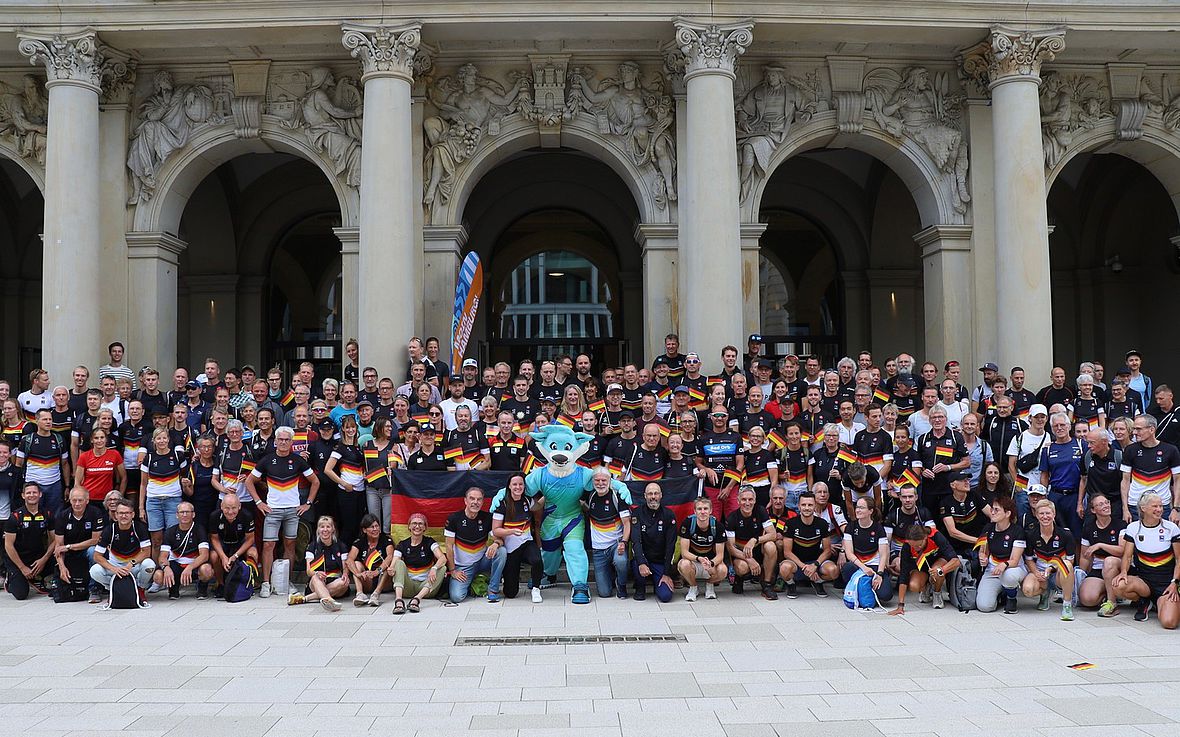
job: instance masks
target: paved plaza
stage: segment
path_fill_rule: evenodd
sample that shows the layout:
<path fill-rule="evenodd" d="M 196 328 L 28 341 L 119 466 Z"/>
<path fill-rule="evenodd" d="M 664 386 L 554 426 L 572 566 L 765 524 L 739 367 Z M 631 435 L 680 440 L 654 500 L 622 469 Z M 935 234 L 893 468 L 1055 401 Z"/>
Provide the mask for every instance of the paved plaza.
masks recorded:
<path fill-rule="evenodd" d="M 7 635 L 0 647 L 0 722 L 6 735 L 272 735 L 445 735 L 469 731 L 481 735 L 676 735 L 902 736 L 1103 735 L 1173 737 L 1180 729 L 1180 637 L 1151 621 L 1135 624 L 1128 609 L 1111 621 L 1082 610 L 1072 624 L 1025 606 L 1017 616 L 932 610 L 921 604 L 903 618 L 846 610 L 835 597 L 820 601 L 804 594 L 795 602 L 725 595 L 716 601 L 666 603 L 598 600 L 589 606 L 573 607 L 559 587 L 539 606 L 524 598 L 496 606 L 479 600 L 455 608 L 428 601 L 419 615 L 391 616 L 389 604 L 328 614 L 317 606 L 287 607 L 279 597 L 236 604 L 159 597 L 149 610 L 112 612 L 83 604 L 54 605 L 41 596 L 25 603 L 0 596 L 0 620 Z M 456 646 L 457 638 L 557 635 L 683 635 L 685 642 L 504 646 Z M 1096 666 L 1086 671 L 1068 668 L 1083 661 Z"/>

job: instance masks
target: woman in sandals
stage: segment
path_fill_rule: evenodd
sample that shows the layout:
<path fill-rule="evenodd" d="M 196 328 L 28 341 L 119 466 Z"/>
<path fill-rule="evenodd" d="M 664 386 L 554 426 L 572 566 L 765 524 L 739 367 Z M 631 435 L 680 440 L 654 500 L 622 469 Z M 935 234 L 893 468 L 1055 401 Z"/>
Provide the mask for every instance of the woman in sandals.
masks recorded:
<path fill-rule="evenodd" d="M 352 545 L 348 555 L 347 564 L 356 582 L 357 593 L 353 604 L 359 607 L 367 605 L 374 607 L 380 606 L 380 594 L 388 589 L 391 578 L 387 563 L 393 559 L 393 542 L 382 530 L 380 518 L 370 513 L 363 516 L 360 523 L 361 534 Z"/>
<path fill-rule="evenodd" d="M 346 596 L 350 588 L 350 577 L 346 562 L 348 550 L 343 543 L 338 540 L 335 523 L 331 517 L 323 516 L 317 521 L 315 538 L 306 551 L 306 557 L 309 580 L 303 597 L 292 593 L 289 604 L 310 603 L 317 600 L 326 611 L 335 612 L 342 608 L 336 598 Z"/>
<path fill-rule="evenodd" d="M 432 537 L 425 535 L 427 520 L 424 514 L 416 513 L 409 518 L 408 524 L 410 536 L 400 541 L 394 551 L 391 565 L 393 575 L 395 598 L 393 614 L 400 615 L 406 613 L 407 605 L 402 597 L 409 596 L 408 610 L 412 613 L 420 612 L 421 599 L 434 597 L 441 587 L 446 569 L 446 557 L 444 549 Z"/>

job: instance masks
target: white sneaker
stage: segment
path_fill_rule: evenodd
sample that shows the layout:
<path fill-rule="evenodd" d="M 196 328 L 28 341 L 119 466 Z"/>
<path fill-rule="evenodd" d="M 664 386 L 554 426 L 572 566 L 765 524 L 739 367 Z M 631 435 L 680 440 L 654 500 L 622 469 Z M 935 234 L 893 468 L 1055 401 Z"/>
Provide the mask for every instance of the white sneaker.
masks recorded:
<path fill-rule="evenodd" d="M 933 591 L 932 594 L 932 604 L 934 609 L 942 609 L 944 604 L 944 597 L 943 592 L 939 591 Z"/>
<path fill-rule="evenodd" d="M 160 584 L 153 581 L 153 582 L 147 590 L 146 594 L 155 594 L 161 590 Z"/>
<path fill-rule="evenodd" d="M 932 601 L 931 594 L 931 589 L 928 587 L 922 590 L 919 595 L 919 603 L 926 603 Z"/>
<path fill-rule="evenodd" d="M 713 583 L 707 583 L 705 589 L 705 599 L 715 599 L 717 598 L 715 590 Z"/>
<path fill-rule="evenodd" d="M 697 600 L 698 592 L 698 586 L 694 585 L 689 586 L 685 596 L 685 601 L 690 602 L 694 602 Z"/>
<path fill-rule="evenodd" d="M 268 582 L 264 582 L 260 585 L 259 594 L 259 598 L 268 598 L 271 594 L 271 586 Z"/>
<path fill-rule="evenodd" d="M 368 603 L 368 597 L 362 592 L 358 592 L 353 601 L 355 607 L 365 607 Z"/>
<path fill-rule="evenodd" d="M 534 586 L 531 591 L 531 598 L 533 603 L 537 604 L 542 603 L 543 599 L 541 589 L 539 586 Z"/>
<path fill-rule="evenodd" d="M 368 605 L 371 607 L 379 607 L 381 603 L 380 594 L 375 592 L 369 596 L 368 601 Z"/>

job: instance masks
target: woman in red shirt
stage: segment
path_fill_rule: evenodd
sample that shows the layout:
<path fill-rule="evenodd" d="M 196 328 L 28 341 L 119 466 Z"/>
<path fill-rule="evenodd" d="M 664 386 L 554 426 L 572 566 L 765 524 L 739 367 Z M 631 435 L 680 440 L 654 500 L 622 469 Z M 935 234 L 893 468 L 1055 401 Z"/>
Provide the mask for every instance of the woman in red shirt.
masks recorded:
<path fill-rule="evenodd" d="M 91 504 L 101 506 L 105 495 L 113 489 L 125 492 L 126 486 L 126 478 L 122 455 L 117 451 L 107 446 L 107 432 L 97 427 L 91 432 L 91 448 L 79 454 L 74 481 L 76 486 L 84 487 L 88 493 Z"/>

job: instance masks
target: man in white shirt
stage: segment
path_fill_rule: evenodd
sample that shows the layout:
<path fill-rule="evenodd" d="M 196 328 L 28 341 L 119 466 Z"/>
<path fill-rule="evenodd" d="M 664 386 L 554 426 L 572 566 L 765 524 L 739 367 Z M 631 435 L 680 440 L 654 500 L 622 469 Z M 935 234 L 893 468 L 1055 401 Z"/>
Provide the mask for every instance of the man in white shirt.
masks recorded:
<path fill-rule="evenodd" d="M 450 381 L 448 385 L 449 397 L 440 403 L 444 416 L 445 427 L 448 431 L 457 429 L 455 411 L 462 406 L 467 406 L 471 411 L 473 416 L 478 416 L 478 404 L 464 396 L 465 385 L 461 373 L 450 376 Z"/>
<path fill-rule="evenodd" d="M 49 388 L 49 375 L 45 369 L 38 368 L 30 371 L 30 389 L 18 395 L 17 401 L 25 415 L 25 420 L 32 421 L 39 409 L 51 409 L 55 406 Z"/>
<path fill-rule="evenodd" d="M 956 382 L 950 379 L 944 379 L 940 386 L 940 403 L 946 412 L 948 420 L 948 426 L 956 430 L 960 429 L 963 416 L 970 411 L 967 402 L 956 398 L 959 388 Z"/>

